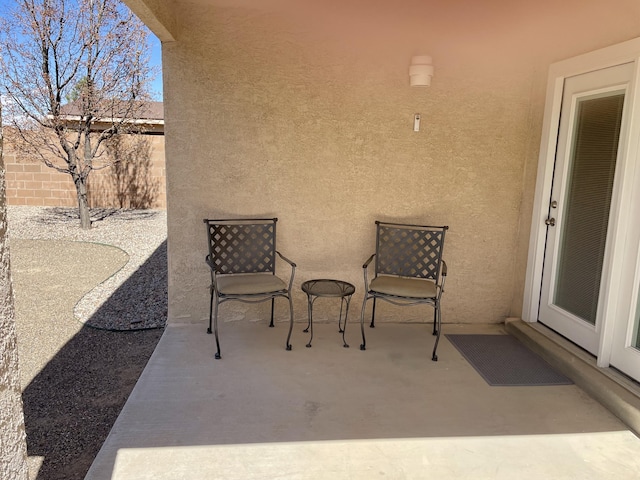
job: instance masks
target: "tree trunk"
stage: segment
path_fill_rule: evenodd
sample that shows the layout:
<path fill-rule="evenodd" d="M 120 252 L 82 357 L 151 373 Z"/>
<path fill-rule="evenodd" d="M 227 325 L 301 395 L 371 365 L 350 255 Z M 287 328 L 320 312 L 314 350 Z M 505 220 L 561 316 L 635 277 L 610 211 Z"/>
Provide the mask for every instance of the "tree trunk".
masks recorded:
<path fill-rule="evenodd" d="M 75 181 L 78 203 L 80 222 L 82 229 L 91 229 L 91 223 L 89 207 L 88 203 L 86 181 L 86 177 L 77 176 Z"/>

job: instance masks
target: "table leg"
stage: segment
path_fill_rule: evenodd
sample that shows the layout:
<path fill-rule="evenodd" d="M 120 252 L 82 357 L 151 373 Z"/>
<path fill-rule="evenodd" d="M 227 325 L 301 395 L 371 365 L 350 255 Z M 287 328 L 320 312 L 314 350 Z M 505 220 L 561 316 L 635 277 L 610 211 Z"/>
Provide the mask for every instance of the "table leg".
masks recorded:
<path fill-rule="evenodd" d="M 304 332 L 310 331 L 310 336 L 309 341 L 306 345 L 307 348 L 310 348 L 312 346 L 311 344 L 313 337 L 313 326 L 312 313 L 313 303 L 315 299 L 313 299 L 311 295 L 308 295 L 308 325 L 306 329 L 305 328 Z"/>
<path fill-rule="evenodd" d="M 345 301 L 346 303 L 345 315 L 344 320 L 344 325 L 340 330 L 342 334 L 343 343 L 343 347 L 345 348 L 349 348 L 349 346 L 346 342 L 345 337 L 346 328 L 348 316 L 349 307 L 351 299 L 351 295 L 346 297 L 342 297 L 341 302 L 341 306 L 340 317 L 342 316 L 342 302 Z M 340 319 L 339 320 L 339 328 L 340 326 Z"/>
<path fill-rule="evenodd" d="M 308 323 L 307 327 L 303 330 L 304 333 L 308 332 L 311 324 L 311 295 L 309 294 L 307 294 L 308 304 Z"/>

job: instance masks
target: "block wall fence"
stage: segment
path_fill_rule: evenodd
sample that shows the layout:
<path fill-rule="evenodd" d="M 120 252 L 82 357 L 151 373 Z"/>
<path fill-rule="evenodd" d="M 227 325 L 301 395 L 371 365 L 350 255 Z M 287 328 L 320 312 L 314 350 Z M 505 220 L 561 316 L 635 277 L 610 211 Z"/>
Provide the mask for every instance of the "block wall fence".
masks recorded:
<path fill-rule="evenodd" d="M 123 162 L 117 167 L 113 166 L 94 171 L 89 175 L 88 188 L 89 204 L 91 208 L 166 208 L 165 148 L 163 135 L 150 135 L 145 137 L 148 142 L 149 154 L 140 161 Z M 58 171 L 45 165 L 40 159 L 27 157 L 17 154 L 5 137 L 4 152 L 4 159 L 6 174 L 6 197 L 8 205 L 67 207 L 77 207 L 76 190 L 70 175 Z"/>

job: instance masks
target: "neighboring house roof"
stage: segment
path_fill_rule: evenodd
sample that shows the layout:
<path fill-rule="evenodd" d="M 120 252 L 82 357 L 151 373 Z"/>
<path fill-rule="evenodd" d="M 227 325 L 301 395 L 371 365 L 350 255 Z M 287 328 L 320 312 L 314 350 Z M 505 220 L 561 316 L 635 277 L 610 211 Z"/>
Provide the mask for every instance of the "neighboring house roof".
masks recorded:
<path fill-rule="evenodd" d="M 144 133 L 162 134 L 164 129 L 164 113 L 163 102 L 153 101 L 141 102 L 139 111 L 136 119 L 132 120 L 133 123 L 145 126 L 146 132 Z M 78 101 L 66 104 L 61 107 L 61 117 L 68 121 L 79 121 L 82 110 Z M 112 119 L 97 119 L 94 123 L 98 131 L 101 126 L 111 123 Z"/>
<path fill-rule="evenodd" d="M 151 120 L 164 120 L 164 113 L 163 102 L 153 101 L 146 102 L 141 102 L 141 107 L 139 112 L 138 119 Z M 79 103 L 77 101 L 66 104 L 61 107 L 61 114 L 65 116 L 80 116 L 81 110 Z"/>

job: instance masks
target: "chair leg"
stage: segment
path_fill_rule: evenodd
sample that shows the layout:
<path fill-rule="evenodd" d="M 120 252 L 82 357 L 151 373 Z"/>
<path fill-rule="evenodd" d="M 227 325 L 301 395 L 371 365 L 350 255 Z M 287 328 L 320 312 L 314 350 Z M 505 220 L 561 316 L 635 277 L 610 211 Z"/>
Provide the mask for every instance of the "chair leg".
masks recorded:
<path fill-rule="evenodd" d="M 375 328 L 375 322 L 374 322 L 376 306 L 376 299 L 374 296 L 373 300 L 372 315 L 371 319 L 370 328 Z"/>
<path fill-rule="evenodd" d="M 438 361 L 438 358 L 436 352 L 438 345 L 440 337 L 441 329 L 441 314 L 439 302 L 437 302 L 435 306 L 436 315 L 437 319 L 437 334 L 435 343 L 432 355 L 432 360 L 434 361 Z"/>
<path fill-rule="evenodd" d="M 218 310 L 219 304 L 218 299 L 217 297 L 215 302 L 214 323 L 214 328 L 215 338 L 217 350 L 215 357 L 217 359 L 221 359 L 221 355 L 219 339 L 218 330 Z"/>
<path fill-rule="evenodd" d="M 290 340 L 293 328 L 293 304 L 291 296 L 291 292 L 289 292 L 288 299 L 290 307 L 290 323 L 289 330 L 286 343 L 286 350 L 288 351 L 292 350 L 292 347 L 290 343 Z"/>
<path fill-rule="evenodd" d="M 209 325 L 207 330 L 207 334 L 212 334 L 212 321 L 213 307 L 214 291 L 213 287 L 211 287 L 210 304 Z"/>
<path fill-rule="evenodd" d="M 364 320 L 366 307 L 366 303 L 368 299 L 367 293 L 365 293 L 364 298 L 363 304 L 361 312 L 361 325 L 362 343 L 360 346 L 360 350 L 366 350 L 366 342 L 364 328 Z M 375 303 L 375 297 L 374 299 L 374 305 Z"/>
<path fill-rule="evenodd" d="M 433 329 L 433 334 L 435 337 L 438 333 L 438 329 L 436 325 L 438 313 L 438 310 L 436 306 L 434 304 L 434 310 Z"/>
<path fill-rule="evenodd" d="M 274 296 L 271 300 L 271 318 L 270 322 L 269 327 L 273 328 L 274 326 L 274 310 L 275 298 Z"/>

